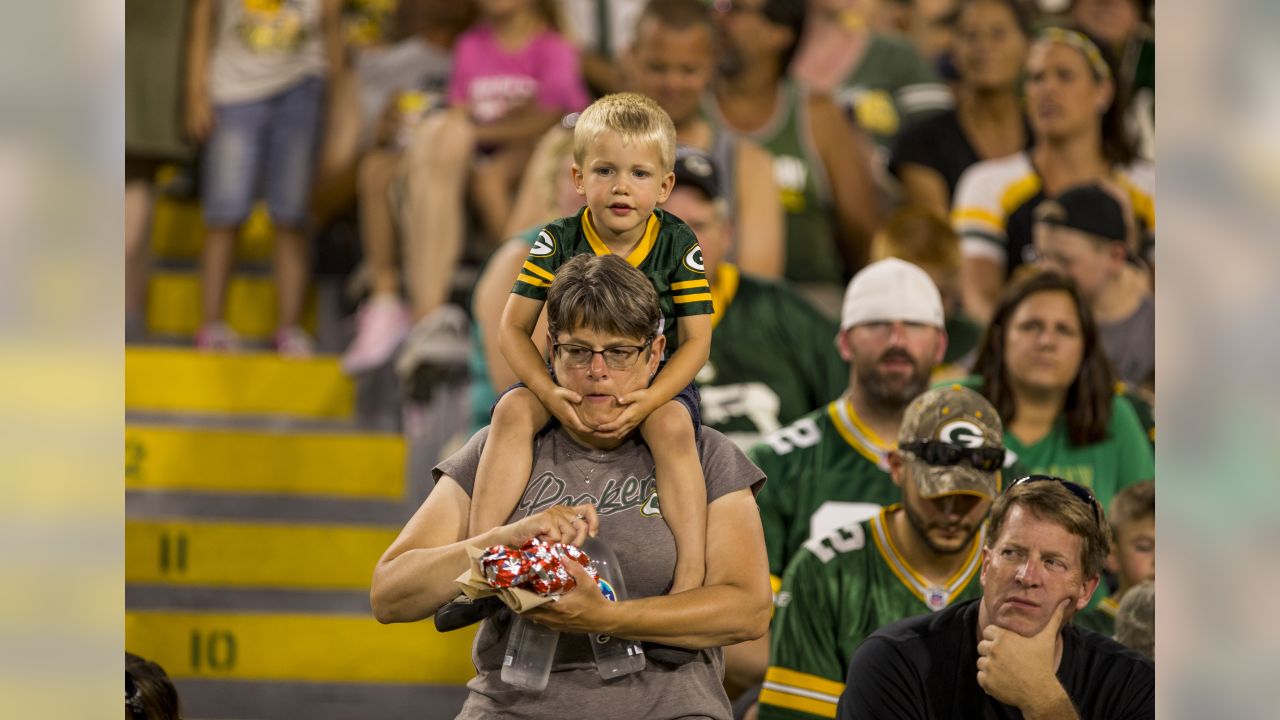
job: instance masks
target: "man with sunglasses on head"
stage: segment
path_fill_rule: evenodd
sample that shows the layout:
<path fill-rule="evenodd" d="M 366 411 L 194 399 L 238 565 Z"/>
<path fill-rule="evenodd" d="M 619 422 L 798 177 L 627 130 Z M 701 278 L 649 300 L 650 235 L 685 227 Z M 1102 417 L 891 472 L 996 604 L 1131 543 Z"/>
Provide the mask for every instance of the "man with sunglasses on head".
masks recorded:
<path fill-rule="evenodd" d="M 901 502 L 881 509 L 872 519 L 839 528 L 825 537 L 809 541 L 788 566 L 778 598 L 769 667 L 760 696 L 760 718 L 814 718 L 834 715 L 851 656 L 863 639 L 880 627 L 901 619 L 934 612 L 980 595 L 978 576 L 985 518 L 998 491 L 1004 457 L 1002 424 L 993 406 L 979 394 L 957 385 L 932 389 L 908 405 L 898 436 L 898 449 L 889 453 L 891 477 L 901 492 Z"/>
<path fill-rule="evenodd" d="M 747 453 L 770 481 L 758 498 L 773 585 L 777 591 L 787 565 L 806 542 L 822 538 L 834 530 L 875 516 L 882 506 L 897 502 L 901 495 L 890 478 L 890 456 L 907 406 L 928 388 L 933 368 L 943 359 L 947 344 L 943 306 L 937 287 L 923 269 L 894 257 L 870 264 L 857 273 L 846 288 L 836 344 L 842 358 L 850 364 L 847 389 L 841 396 L 767 436 Z M 769 642 L 764 639 L 726 650 L 726 678 L 736 688 L 749 688 L 761 682 L 768 666 Z"/>
<path fill-rule="evenodd" d="M 841 719 L 1023 718 L 1038 720 L 1093 718 L 1136 720 L 1154 717 L 1154 668 L 1152 661 L 1106 637 L 1071 624 L 1072 616 L 1087 605 L 1096 587 L 1109 547 L 1108 530 L 1098 504 L 1089 489 L 1054 477 L 1035 475 L 1015 481 L 993 504 L 981 564 L 982 597 L 927 616 L 904 620 L 879 630 L 867 638 L 853 655 L 836 716 Z"/>

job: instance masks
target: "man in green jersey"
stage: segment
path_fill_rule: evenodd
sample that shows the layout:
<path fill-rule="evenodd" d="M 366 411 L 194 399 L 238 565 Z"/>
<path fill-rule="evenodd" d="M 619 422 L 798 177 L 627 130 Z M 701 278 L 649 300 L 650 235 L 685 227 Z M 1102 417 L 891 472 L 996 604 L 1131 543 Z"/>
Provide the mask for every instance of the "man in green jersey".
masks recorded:
<path fill-rule="evenodd" d="M 943 309 L 938 289 L 923 269 L 893 257 L 868 265 L 851 280 L 844 297 L 841 327 L 836 339 L 842 356 L 851 363 L 847 389 L 840 397 L 766 437 L 747 454 L 770 480 L 758 498 L 774 588 L 779 588 L 785 566 L 805 542 L 828 535 L 834 529 L 869 518 L 900 497 L 889 476 L 889 456 L 907 405 L 927 388 L 933 367 L 941 361 L 947 345 Z M 734 689 L 749 687 L 762 681 L 768 660 L 768 644 L 760 640 L 726 649 L 726 674 Z"/>
<path fill-rule="evenodd" d="M 843 688 L 849 659 L 865 637 L 883 625 L 982 595 L 978 577 L 986 516 L 1000 486 L 1000 469 L 1004 459 L 1002 424 L 993 406 L 979 394 L 955 384 L 931 390 L 910 403 L 898 435 L 898 449 L 889 454 L 892 481 L 901 491 L 901 503 L 886 507 L 869 520 L 841 527 L 826 536 L 807 542 L 787 568 L 781 592 L 777 596 L 769 666 L 759 698 L 760 719 L 833 717 Z"/>
<path fill-rule="evenodd" d="M 822 315 L 786 285 L 741 272 L 737 264 L 726 261 L 733 244 L 729 218 L 720 188 L 724 188 L 720 166 L 712 155 L 695 148 L 679 146 L 675 166 L 676 186 L 662 208 L 686 221 L 698 237 L 714 304 L 712 346 L 709 360 L 695 378 L 700 390 L 703 423 L 722 432 L 745 450 L 818 405 L 839 395 L 847 381 L 848 367 L 831 341 L 838 324 Z"/>

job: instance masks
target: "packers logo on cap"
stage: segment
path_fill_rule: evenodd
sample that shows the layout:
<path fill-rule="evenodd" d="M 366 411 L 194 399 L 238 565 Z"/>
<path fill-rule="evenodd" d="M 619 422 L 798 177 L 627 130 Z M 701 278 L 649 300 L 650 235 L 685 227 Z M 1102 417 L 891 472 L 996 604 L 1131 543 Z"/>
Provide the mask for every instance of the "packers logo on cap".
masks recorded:
<path fill-rule="evenodd" d="M 978 448 L 983 447 L 986 441 L 986 437 L 982 429 L 974 423 L 967 420 L 954 420 L 942 426 L 939 430 L 937 436 L 940 440 L 959 447 L 972 448 Z"/>

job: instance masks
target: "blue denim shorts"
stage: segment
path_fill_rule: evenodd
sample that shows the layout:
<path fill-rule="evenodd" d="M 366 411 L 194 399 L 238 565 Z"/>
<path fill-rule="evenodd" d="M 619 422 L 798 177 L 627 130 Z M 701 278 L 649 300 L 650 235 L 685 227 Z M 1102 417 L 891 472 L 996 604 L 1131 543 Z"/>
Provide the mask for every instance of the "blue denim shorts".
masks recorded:
<path fill-rule="evenodd" d="M 205 150 L 202 206 L 206 224 L 216 227 L 237 226 L 248 217 L 255 199 L 265 197 L 272 221 L 279 226 L 298 228 L 305 220 L 309 211 L 313 171 L 322 117 L 324 81 L 317 77 L 310 77 L 271 97 L 257 101 L 215 106 L 215 124 Z"/>

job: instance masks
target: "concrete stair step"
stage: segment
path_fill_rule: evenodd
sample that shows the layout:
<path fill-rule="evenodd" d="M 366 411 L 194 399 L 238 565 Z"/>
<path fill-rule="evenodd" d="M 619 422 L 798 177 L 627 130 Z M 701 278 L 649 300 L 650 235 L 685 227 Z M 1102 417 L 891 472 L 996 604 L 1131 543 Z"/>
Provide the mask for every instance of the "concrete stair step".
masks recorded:
<path fill-rule="evenodd" d="M 125 435 L 126 450 L 125 483 L 126 490 L 177 491 L 324 496 L 399 500 L 404 496 L 406 451 L 403 436 L 386 433 L 291 432 L 172 427 L 128 424 Z"/>
<path fill-rule="evenodd" d="M 152 217 L 151 248 L 153 258 L 162 261 L 194 261 L 199 257 L 206 233 L 199 203 L 160 196 L 156 200 Z M 272 256 L 274 231 L 264 203 L 258 202 L 237 237 L 237 259 L 241 261 L 258 262 L 269 262 Z"/>
<path fill-rule="evenodd" d="M 351 419 L 355 402 L 354 384 L 341 372 L 337 356 L 318 356 L 308 359 L 286 359 L 270 353 L 218 354 L 185 349 L 132 346 L 125 350 L 125 410 L 152 413 L 166 412 L 234 415 L 286 416 L 307 419 Z"/>
<path fill-rule="evenodd" d="M 430 621 L 407 624 L 381 625 L 369 614 L 324 614 L 149 610 L 125 612 L 125 645 L 131 651 L 160 663 L 176 681 L 189 678 L 330 683 L 413 683 L 460 686 L 475 675 L 469 652 L 479 624 L 449 633 L 438 633 Z"/>
<path fill-rule="evenodd" d="M 126 521 L 125 583 L 172 584 L 218 587 L 245 587 L 282 589 L 367 590 L 375 563 L 399 533 L 399 528 L 325 524 L 206 522 L 183 519 L 167 521 Z"/>
<path fill-rule="evenodd" d="M 201 304 L 199 279 L 194 269 L 185 271 L 169 269 L 154 271 L 150 277 L 146 320 L 148 333 L 156 336 L 193 338 L 201 324 Z M 267 342 L 273 339 L 277 326 L 277 297 L 274 279 L 267 273 L 236 272 L 229 282 L 224 316 L 227 323 L 247 341 Z M 313 336 L 317 333 L 316 294 L 313 288 L 309 294 L 304 310 L 302 324 Z"/>

